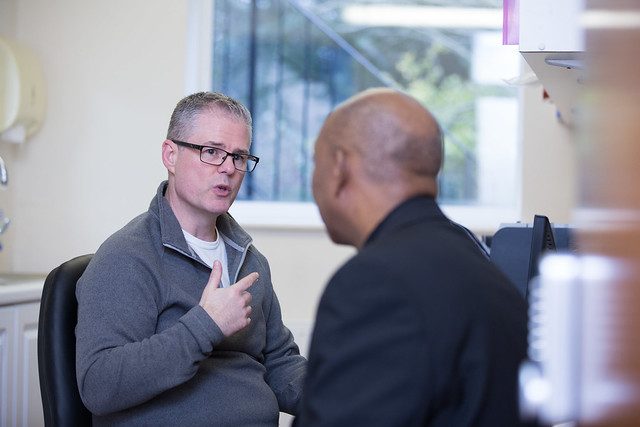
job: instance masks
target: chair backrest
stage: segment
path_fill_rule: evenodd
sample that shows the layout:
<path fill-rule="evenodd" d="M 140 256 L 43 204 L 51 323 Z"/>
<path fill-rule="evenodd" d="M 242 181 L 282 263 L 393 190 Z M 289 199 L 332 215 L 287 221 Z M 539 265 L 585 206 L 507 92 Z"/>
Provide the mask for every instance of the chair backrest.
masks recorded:
<path fill-rule="evenodd" d="M 76 283 L 93 256 L 88 254 L 70 260 L 51 271 L 45 280 L 41 302 L 38 327 L 38 361 L 40 385 L 45 421 L 45 425 L 49 427 L 91 426 L 92 416 L 81 400 L 76 382 L 75 337 L 75 328 L 77 321 L 77 302 L 75 296 Z"/>

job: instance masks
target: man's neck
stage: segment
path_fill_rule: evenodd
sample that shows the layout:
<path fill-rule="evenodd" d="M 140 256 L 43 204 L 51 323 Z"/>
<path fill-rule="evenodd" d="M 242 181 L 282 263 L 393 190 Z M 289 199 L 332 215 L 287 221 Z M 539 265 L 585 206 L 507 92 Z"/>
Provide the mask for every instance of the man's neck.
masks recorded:
<path fill-rule="evenodd" d="M 213 225 L 208 225 L 203 227 L 199 227 L 195 226 L 195 227 L 186 228 L 181 224 L 182 229 L 186 231 L 193 236 L 201 240 L 209 242 L 213 242 L 217 240 L 217 231 L 214 223 Z"/>
<path fill-rule="evenodd" d="M 168 188 L 165 194 L 165 196 L 168 202 L 182 229 L 193 236 L 201 240 L 213 242 L 217 239 L 216 222 L 217 224 L 217 216 L 213 216 L 209 213 L 204 213 L 201 215 L 194 215 L 193 213 L 189 212 L 174 199 L 175 195 Z"/>

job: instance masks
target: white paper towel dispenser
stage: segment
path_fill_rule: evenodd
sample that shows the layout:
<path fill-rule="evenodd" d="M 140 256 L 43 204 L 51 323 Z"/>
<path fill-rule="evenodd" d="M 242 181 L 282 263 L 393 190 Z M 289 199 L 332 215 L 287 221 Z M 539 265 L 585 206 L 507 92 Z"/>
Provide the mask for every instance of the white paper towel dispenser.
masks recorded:
<path fill-rule="evenodd" d="M 46 100 L 44 74 L 41 66 L 35 55 L 16 42 L 0 37 L 0 141 L 18 143 L 22 143 L 40 129 L 45 114 Z"/>

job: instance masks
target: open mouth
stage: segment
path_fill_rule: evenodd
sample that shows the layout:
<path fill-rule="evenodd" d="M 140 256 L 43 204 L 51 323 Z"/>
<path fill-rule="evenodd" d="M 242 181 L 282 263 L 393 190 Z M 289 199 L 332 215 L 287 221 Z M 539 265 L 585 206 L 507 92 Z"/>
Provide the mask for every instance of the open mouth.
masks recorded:
<path fill-rule="evenodd" d="M 221 184 L 215 187 L 214 188 L 215 193 L 219 196 L 228 196 L 231 192 L 231 188 L 230 186 Z"/>

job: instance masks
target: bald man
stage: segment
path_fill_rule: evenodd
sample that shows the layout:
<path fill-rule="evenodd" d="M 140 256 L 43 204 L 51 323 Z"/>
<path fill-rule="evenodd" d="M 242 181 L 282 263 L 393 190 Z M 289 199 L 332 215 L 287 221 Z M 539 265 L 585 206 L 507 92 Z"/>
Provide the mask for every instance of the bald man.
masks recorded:
<path fill-rule="evenodd" d="M 429 111 L 411 97 L 390 89 L 371 89 L 349 99 L 329 115 L 316 141 L 313 193 L 332 241 L 353 246 L 359 251 L 330 279 L 319 304 L 309 357 L 309 369 L 296 426 L 519 426 L 517 402 L 517 373 L 520 362 L 525 358 L 527 330 L 527 305 L 517 290 L 487 259 L 470 237 L 442 213 L 436 202 L 438 173 L 441 168 L 443 144 L 439 125 Z"/>

